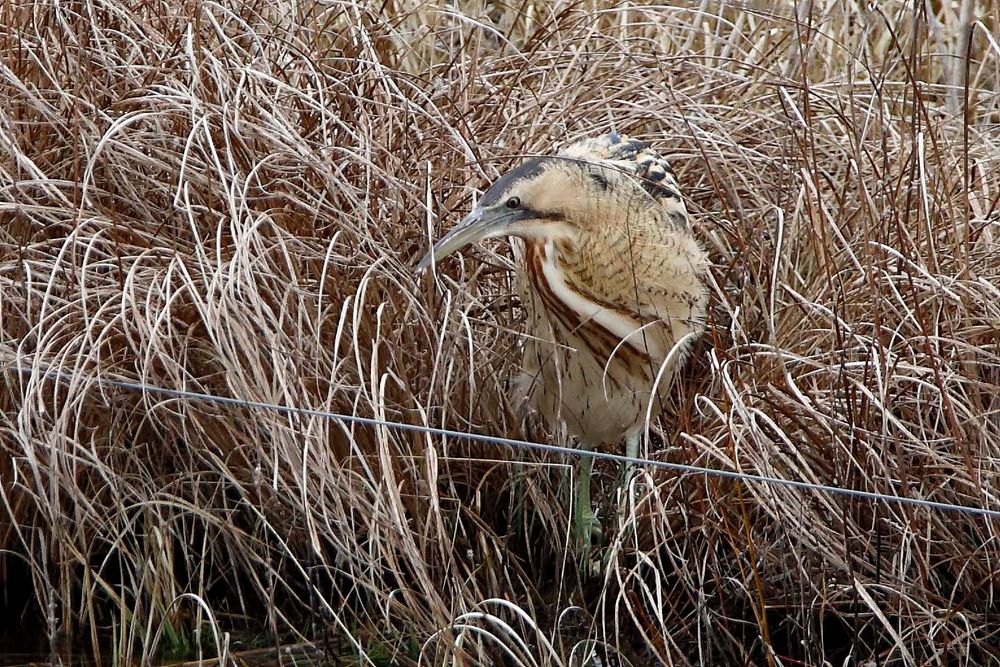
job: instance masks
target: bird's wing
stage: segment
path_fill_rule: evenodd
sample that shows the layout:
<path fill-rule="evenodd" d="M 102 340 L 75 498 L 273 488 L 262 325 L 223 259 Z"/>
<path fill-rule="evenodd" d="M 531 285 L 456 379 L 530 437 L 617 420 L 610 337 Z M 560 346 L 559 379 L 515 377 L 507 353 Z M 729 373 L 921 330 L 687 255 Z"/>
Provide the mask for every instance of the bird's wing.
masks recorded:
<path fill-rule="evenodd" d="M 610 166 L 633 176 L 647 193 L 662 207 L 666 221 L 673 227 L 682 230 L 689 229 L 688 217 L 676 176 L 667 159 L 654 150 L 648 143 L 613 132 L 602 136 L 586 138 L 573 143 L 561 152 L 561 156 Z"/>

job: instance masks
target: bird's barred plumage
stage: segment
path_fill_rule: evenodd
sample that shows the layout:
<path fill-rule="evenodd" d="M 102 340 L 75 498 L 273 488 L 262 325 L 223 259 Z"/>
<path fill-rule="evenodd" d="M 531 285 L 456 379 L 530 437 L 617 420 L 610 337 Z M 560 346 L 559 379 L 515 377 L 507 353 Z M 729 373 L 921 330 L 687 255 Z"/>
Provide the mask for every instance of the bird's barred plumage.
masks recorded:
<path fill-rule="evenodd" d="M 702 330 L 707 293 L 701 281 L 708 262 L 692 235 L 676 175 L 669 162 L 647 144 L 616 133 L 580 140 L 557 154 L 529 159 L 504 174 L 484 193 L 473 212 L 434 247 L 442 256 L 473 241 L 500 236 L 519 236 L 525 244 L 519 275 L 529 337 L 524 342 L 524 372 L 519 383 L 526 397 L 550 422 L 562 422 L 589 447 L 633 437 L 642 427 L 646 413 L 656 415 L 656 406 L 650 409 L 654 383 L 675 345 Z M 660 391 L 669 386 L 674 367 L 661 375 Z M 423 268 L 432 262 L 433 251 L 420 262 Z M 679 362 L 686 352 L 678 348 L 672 358 Z"/>
<path fill-rule="evenodd" d="M 633 375 L 648 374 L 653 360 L 662 356 L 662 350 L 655 348 L 649 349 L 653 342 L 641 338 L 641 323 L 637 322 L 632 314 L 614 304 L 604 302 L 581 286 L 567 284 L 557 268 L 555 248 L 549 243 L 529 242 L 525 249 L 525 266 L 530 284 L 550 319 L 556 321 L 566 337 L 574 337 L 596 359 L 603 359 L 627 366 L 627 371 Z M 622 386 L 614 372 L 606 376 L 617 388 Z"/>
<path fill-rule="evenodd" d="M 613 132 L 596 138 L 587 138 L 576 142 L 562 151 L 561 155 L 581 160 L 585 162 L 607 164 L 634 176 L 642 187 L 661 205 L 669 222 L 681 229 L 689 230 L 687 213 L 675 172 L 667 160 L 653 149 L 649 143 L 637 140 Z"/>
<path fill-rule="evenodd" d="M 593 202 L 582 196 L 567 215 L 585 217 L 588 234 L 579 233 L 574 240 L 525 237 L 522 289 L 530 337 L 526 339 L 520 384 L 526 398 L 550 421 L 562 421 L 588 446 L 617 442 L 642 428 L 647 411 L 656 416 L 659 405 L 648 411 L 655 379 L 675 343 L 703 326 L 706 294 L 701 279 L 707 266 L 704 255 L 690 235 L 687 215 L 675 174 L 669 163 L 646 143 L 615 134 L 579 141 L 552 157 L 527 167 L 523 172 L 542 179 L 546 160 L 582 174 L 581 184 L 600 181 L 592 191 Z M 663 374 L 658 395 L 670 386 L 673 368 Z M 507 193 L 519 176 L 514 169 L 507 183 L 497 182 Z M 486 197 L 501 201 L 505 194 L 490 188 Z M 685 359 L 684 350 L 678 350 L 677 361 Z"/>
<path fill-rule="evenodd" d="M 708 260 L 692 235 L 678 181 L 670 164 L 647 144 L 615 133 L 574 143 L 556 155 L 530 159 L 504 174 L 485 192 L 474 210 L 420 261 L 420 268 L 470 243 L 489 238 L 512 235 L 525 241 L 518 274 L 527 331 L 519 386 L 527 399 L 552 426 L 562 422 L 585 448 L 624 441 L 634 456 L 646 416 L 659 414 L 659 401 L 693 340 L 703 329 L 708 295 L 703 280 Z M 576 538 L 585 549 L 594 523 L 589 499 L 589 463 L 584 461 L 576 495 Z"/>

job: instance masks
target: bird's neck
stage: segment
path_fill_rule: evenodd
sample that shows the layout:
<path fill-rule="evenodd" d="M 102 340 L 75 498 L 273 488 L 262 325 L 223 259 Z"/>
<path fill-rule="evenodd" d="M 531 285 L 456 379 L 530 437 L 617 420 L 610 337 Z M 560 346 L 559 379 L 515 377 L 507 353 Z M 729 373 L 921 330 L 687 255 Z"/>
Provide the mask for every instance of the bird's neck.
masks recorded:
<path fill-rule="evenodd" d="M 531 287 L 552 322 L 556 322 L 565 332 L 586 337 L 592 353 L 605 360 L 617 355 L 621 360 L 664 359 L 666 351 L 656 340 L 633 337 L 647 321 L 640 314 L 624 311 L 598 289 L 594 283 L 595 275 L 601 273 L 601 268 L 581 266 L 576 248 L 564 247 L 560 252 L 555 241 L 530 243 L 526 245 L 525 266 Z M 629 341 L 629 345 L 623 348 L 618 344 L 622 341 Z M 606 261 L 615 259 L 604 257 Z"/>
<path fill-rule="evenodd" d="M 558 266 L 560 270 L 575 273 L 579 271 L 586 273 L 592 271 L 602 265 L 607 272 L 608 265 L 623 261 L 622 253 L 635 248 L 649 246 L 656 235 L 650 227 L 650 221 L 643 216 L 629 216 L 601 215 L 601 222 L 598 228 L 580 226 L 568 222 L 556 225 L 547 225 L 537 230 L 535 234 L 523 237 L 526 243 L 534 245 L 539 254 Z"/>

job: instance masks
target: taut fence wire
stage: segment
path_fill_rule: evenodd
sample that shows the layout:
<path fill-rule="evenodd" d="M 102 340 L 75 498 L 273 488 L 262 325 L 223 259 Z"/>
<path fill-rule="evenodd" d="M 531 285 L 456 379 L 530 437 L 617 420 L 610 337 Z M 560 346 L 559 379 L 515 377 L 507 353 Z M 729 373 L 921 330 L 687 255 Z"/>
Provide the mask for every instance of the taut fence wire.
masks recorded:
<path fill-rule="evenodd" d="M 109 378 L 89 377 L 82 380 L 98 386 L 223 405 L 270 410 L 278 413 L 321 418 L 365 426 L 381 427 L 430 435 L 441 436 L 546 453 L 626 463 L 644 467 L 774 486 L 790 487 L 794 489 L 952 512 L 1000 520 L 1000 510 L 923 499 L 748 473 L 595 451 L 491 435 L 458 431 L 426 425 L 412 424 L 314 409 L 279 405 L 265 402 L 248 400 Z M 23 377 L 79 384 L 82 375 L 47 369 L 43 370 L 9 364 L 5 370 Z"/>

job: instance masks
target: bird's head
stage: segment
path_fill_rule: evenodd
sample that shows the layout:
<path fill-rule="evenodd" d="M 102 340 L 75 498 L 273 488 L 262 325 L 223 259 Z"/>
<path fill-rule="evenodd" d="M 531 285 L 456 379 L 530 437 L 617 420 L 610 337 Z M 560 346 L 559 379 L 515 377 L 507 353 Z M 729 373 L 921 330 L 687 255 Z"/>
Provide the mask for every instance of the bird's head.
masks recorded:
<path fill-rule="evenodd" d="M 510 236 L 539 240 L 562 239 L 573 241 L 580 229 L 597 220 L 607 219 L 608 209 L 626 193 L 641 199 L 650 199 L 630 178 L 612 168 L 565 156 L 535 158 L 527 161 L 503 175 L 486 191 L 470 214 L 436 243 L 417 265 L 417 271 L 422 271 L 432 263 L 470 244 L 487 239 Z"/>

